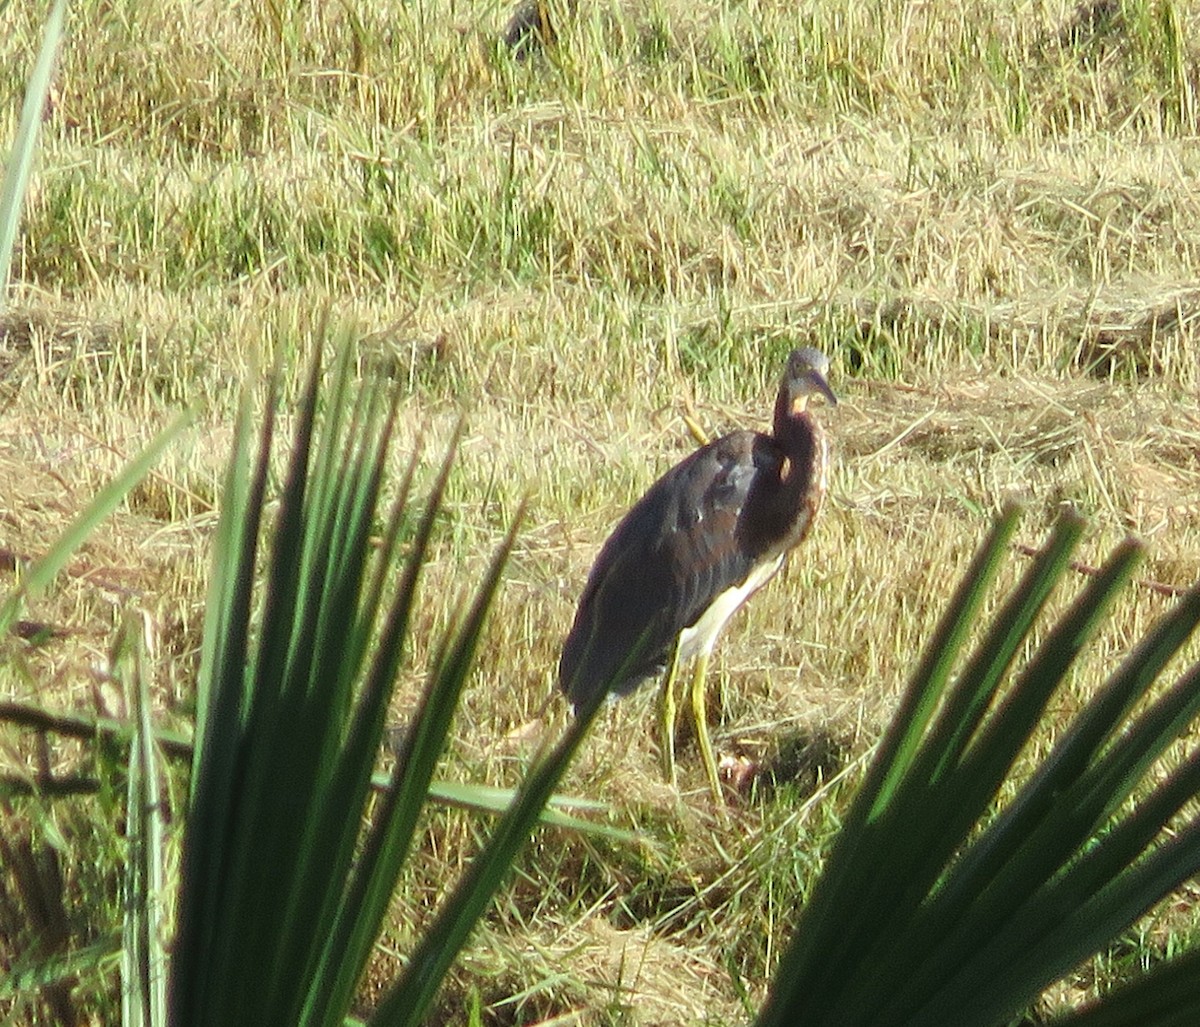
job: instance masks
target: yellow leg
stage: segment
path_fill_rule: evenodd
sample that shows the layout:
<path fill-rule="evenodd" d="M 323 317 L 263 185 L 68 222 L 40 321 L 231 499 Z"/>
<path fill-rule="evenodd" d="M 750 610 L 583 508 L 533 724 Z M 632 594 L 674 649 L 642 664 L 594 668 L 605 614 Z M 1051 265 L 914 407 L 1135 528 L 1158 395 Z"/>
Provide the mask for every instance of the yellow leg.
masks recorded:
<path fill-rule="evenodd" d="M 677 785 L 677 778 L 675 764 L 675 734 L 677 711 L 674 693 L 679 664 L 679 647 L 677 642 L 672 651 L 671 662 L 663 681 L 659 706 L 659 720 L 661 736 L 661 755 L 664 776 L 673 787 Z"/>
<path fill-rule="evenodd" d="M 709 436 L 695 417 L 689 405 L 682 415 L 686 426 L 689 432 L 698 445 L 702 447 L 708 445 L 711 440 Z"/>
<path fill-rule="evenodd" d="M 697 657 L 692 679 L 691 694 L 691 704 L 697 741 L 714 799 L 719 805 L 724 799 L 707 725 L 706 710 L 705 682 L 710 654 L 709 650 L 703 650 Z"/>

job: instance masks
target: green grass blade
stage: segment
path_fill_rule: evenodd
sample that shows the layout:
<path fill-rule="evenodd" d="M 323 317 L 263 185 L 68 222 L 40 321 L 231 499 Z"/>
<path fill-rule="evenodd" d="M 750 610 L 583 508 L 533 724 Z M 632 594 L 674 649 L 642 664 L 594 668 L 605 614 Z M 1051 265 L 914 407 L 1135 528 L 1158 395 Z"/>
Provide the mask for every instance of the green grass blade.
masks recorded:
<path fill-rule="evenodd" d="M 55 0 L 46 22 L 42 43 L 27 87 L 16 139 L 7 161 L 3 183 L 0 187 L 0 315 L 7 309 L 12 257 L 21 217 L 21 211 L 31 175 L 33 160 L 66 16 L 67 0 Z"/>
<path fill-rule="evenodd" d="M 32 704 L 0 701 L 0 722 L 32 728 L 40 732 L 87 740 L 102 736 L 127 746 L 134 734 L 130 722 L 74 713 L 52 713 Z M 516 795 L 515 789 L 434 780 L 430 784 L 428 797 L 431 802 L 490 815 L 504 813 Z M 552 796 L 542 818 L 545 824 L 600 836 L 625 843 L 646 844 L 647 838 L 634 832 L 565 815 L 560 810 L 608 811 L 611 807 L 606 802 L 581 796 Z M 154 731 L 155 744 L 169 758 L 190 760 L 194 751 L 190 736 L 180 731 L 156 727 Z M 372 774 L 369 785 L 374 792 L 382 792 L 390 786 L 390 775 Z"/>
<path fill-rule="evenodd" d="M 6 1001 L 22 995 L 32 994 L 55 984 L 96 972 L 120 957 L 122 949 L 122 936 L 119 931 L 88 945 L 73 949 L 69 952 L 27 961 L 19 957 L 6 967 L 4 975 L 0 976 L 0 1001 Z"/>
<path fill-rule="evenodd" d="M 20 587 L 0 605 L 0 632 L 6 632 L 17 616 L 23 597 L 39 594 L 63 568 L 72 555 L 97 527 L 119 504 L 133 487 L 143 479 L 164 451 L 191 422 L 190 414 L 181 414 L 165 429 L 107 485 L 101 490 L 58 539 L 51 549 L 29 569 Z"/>
<path fill-rule="evenodd" d="M 552 796 L 540 817 L 543 824 L 628 845 L 648 845 L 650 840 L 635 832 L 571 816 L 560 810 L 567 808 L 580 808 L 606 811 L 608 805 L 596 800 L 566 796 Z M 429 784 L 429 800 L 462 809 L 491 814 L 504 814 L 518 795 L 516 790 L 476 785 L 436 781 Z"/>
<path fill-rule="evenodd" d="M 45 734 L 59 734 L 76 739 L 89 740 L 99 736 L 116 740 L 119 744 L 128 745 L 133 733 L 132 724 L 109 717 L 97 717 L 75 713 L 53 713 L 35 705 L 17 702 L 0 702 L 0 721 L 34 729 Z M 180 731 L 156 728 L 154 733 L 156 744 L 170 757 L 190 760 L 193 750 L 190 738 Z"/>

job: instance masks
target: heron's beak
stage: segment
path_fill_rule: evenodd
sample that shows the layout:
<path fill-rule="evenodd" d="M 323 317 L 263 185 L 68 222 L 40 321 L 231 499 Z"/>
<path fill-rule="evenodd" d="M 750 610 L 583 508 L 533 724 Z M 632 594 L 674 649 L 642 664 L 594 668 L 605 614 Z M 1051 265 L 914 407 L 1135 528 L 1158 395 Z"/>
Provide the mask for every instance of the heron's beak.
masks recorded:
<path fill-rule="evenodd" d="M 838 402 L 836 397 L 823 374 L 814 369 L 808 371 L 803 380 L 808 387 L 797 392 L 792 401 L 792 414 L 802 414 L 806 408 L 808 399 L 813 395 L 819 393 L 832 405 L 836 406 Z"/>
<path fill-rule="evenodd" d="M 838 405 L 838 401 L 836 396 L 824 376 L 819 372 L 814 370 L 811 374 L 812 380 L 818 391 L 827 399 L 830 404 L 834 406 Z"/>

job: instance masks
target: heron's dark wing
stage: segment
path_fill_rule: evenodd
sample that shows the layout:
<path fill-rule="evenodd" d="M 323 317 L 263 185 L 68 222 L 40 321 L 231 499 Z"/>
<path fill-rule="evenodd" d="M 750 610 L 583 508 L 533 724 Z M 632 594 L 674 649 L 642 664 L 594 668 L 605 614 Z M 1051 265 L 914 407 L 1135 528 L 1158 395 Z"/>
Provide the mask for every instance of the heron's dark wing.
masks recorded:
<path fill-rule="evenodd" d="M 766 436 L 737 431 L 698 450 L 659 479 L 624 517 L 602 548 L 590 574 L 560 660 L 558 680 L 576 706 L 607 684 L 623 694 L 663 667 L 680 632 L 694 623 L 718 594 L 745 581 L 753 565 L 754 554 L 747 551 L 738 520 L 756 475 L 779 473 L 780 459 Z"/>

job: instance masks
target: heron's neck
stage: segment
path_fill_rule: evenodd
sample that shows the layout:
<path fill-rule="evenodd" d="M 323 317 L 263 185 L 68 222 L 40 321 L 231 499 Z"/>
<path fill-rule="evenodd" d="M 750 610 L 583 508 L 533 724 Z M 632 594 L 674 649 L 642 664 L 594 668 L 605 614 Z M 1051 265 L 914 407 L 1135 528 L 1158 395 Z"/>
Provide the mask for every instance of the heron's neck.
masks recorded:
<path fill-rule="evenodd" d="M 807 466 L 811 461 L 821 462 L 823 455 L 823 434 L 819 423 L 806 402 L 798 410 L 794 410 L 788 396 L 788 389 L 780 389 L 775 403 L 773 427 L 773 436 L 782 450 L 792 460 L 799 460 L 805 467 L 789 469 L 789 476 L 791 470 L 807 470 Z M 800 474 L 801 479 L 808 478 L 808 474 Z M 812 454 L 805 459 L 803 454 Z"/>
<path fill-rule="evenodd" d="M 774 431 L 774 438 L 787 463 L 782 473 L 782 497 L 784 504 L 789 504 L 815 488 L 823 488 L 826 444 L 822 427 L 810 409 L 795 413 L 791 413 L 777 421 Z"/>
<path fill-rule="evenodd" d="M 773 433 L 777 438 L 787 431 L 788 423 L 793 416 L 787 388 L 783 387 L 779 391 L 776 398 L 773 417 Z"/>
<path fill-rule="evenodd" d="M 792 414 L 784 400 L 778 403 L 772 441 L 781 460 L 777 477 L 769 484 L 764 480 L 760 491 L 747 499 L 747 508 L 755 507 L 753 515 L 744 517 L 751 546 L 757 553 L 784 552 L 804 538 L 823 499 L 826 474 L 826 444 L 821 426 L 811 410 Z"/>

